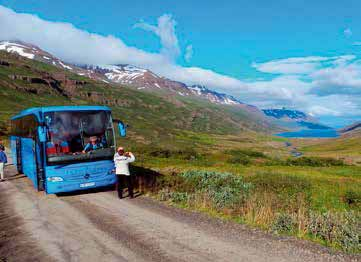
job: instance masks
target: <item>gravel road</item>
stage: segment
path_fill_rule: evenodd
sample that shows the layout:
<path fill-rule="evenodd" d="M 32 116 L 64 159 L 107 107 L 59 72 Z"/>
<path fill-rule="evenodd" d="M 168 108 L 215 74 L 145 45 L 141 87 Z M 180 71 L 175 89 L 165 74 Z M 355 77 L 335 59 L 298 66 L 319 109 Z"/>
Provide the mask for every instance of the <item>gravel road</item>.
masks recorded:
<path fill-rule="evenodd" d="M 10 166 L 6 169 L 12 175 L 7 181 L 0 184 L 0 261 L 208 261 L 361 261 L 361 256 L 350 256 L 332 252 L 315 244 L 286 237 L 276 237 L 260 231 L 251 229 L 246 226 L 211 218 L 205 215 L 169 207 L 145 197 L 118 200 L 114 191 L 108 190 L 60 196 L 50 195 L 35 191 L 26 177 L 15 174 L 14 168 Z"/>

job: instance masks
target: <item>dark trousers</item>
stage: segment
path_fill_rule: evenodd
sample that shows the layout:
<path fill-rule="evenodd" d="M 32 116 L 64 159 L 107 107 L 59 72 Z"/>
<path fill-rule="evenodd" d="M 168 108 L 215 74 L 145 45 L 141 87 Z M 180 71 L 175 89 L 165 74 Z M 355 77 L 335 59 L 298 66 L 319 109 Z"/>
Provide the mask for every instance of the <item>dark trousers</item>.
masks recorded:
<path fill-rule="evenodd" d="M 129 195 L 132 199 L 134 197 L 133 190 L 133 185 L 132 178 L 131 176 L 123 175 L 117 175 L 117 179 L 116 188 L 118 193 L 118 197 L 121 198 L 123 197 L 123 190 L 124 188 L 128 188 Z"/>

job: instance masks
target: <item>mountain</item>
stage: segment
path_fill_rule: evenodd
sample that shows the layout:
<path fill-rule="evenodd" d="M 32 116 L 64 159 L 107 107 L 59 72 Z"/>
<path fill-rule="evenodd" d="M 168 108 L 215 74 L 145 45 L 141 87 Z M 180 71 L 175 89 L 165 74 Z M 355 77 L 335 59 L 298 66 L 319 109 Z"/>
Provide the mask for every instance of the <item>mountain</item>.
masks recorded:
<path fill-rule="evenodd" d="M 303 112 L 296 110 L 283 108 L 281 109 L 262 109 L 263 113 L 269 118 L 274 119 L 276 124 L 280 126 L 294 130 L 305 129 L 331 129 L 331 128 L 318 122 L 318 121 L 309 115 Z"/>
<path fill-rule="evenodd" d="M 0 50 L 2 50 L 22 56 L 29 59 L 33 59 L 42 62 L 50 64 L 66 69 L 72 70 L 73 68 L 69 65 L 59 59 L 55 57 L 49 53 L 44 51 L 38 47 L 37 46 L 22 42 L 18 41 L 3 41 L 1 42 L 0 43 Z"/>
<path fill-rule="evenodd" d="M 259 110 L 257 108 L 243 103 L 231 96 L 213 91 L 204 86 L 197 85 L 189 86 L 183 83 L 165 78 L 154 73 L 149 70 L 125 64 L 126 65 L 74 65 L 66 63 L 36 46 L 22 42 L 16 41 L 4 41 L 0 43 L 0 50 L 2 50 L 22 56 L 26 58 L 35 60 L 56 66 L 60 68 L 68 70 L 79 75 L 88 77 L 92 79 L 102 81 L 106 83 L 114 83 L 134 87 L 139 90 L 152 91 L 167 91 L 177 95 L 201 98 L 216 104 L 229 105 L 234 105 L 242 107 L 252 112 Z"/>
<path fill-rule="evenodd" d="M 297 121 L 303 121 L 309 119 L 309 117 L 306 113 L 296 110 L 292 110 L 284 108 L 280 109 L 263 109 L 264 114 L 270 117 L 273 117 L 279 119 L 285 119 L 285 120 L 289 119 Z"/>
<path fill-rule="evenodd" d="M 63 63 L 65 67 L 61 64 L 56 62 L 57 58 L 34 47 L 26 46 L 21 43 L 12 46 L 2 43 L 0 53 L 0 136 L 9 134 L 9 121 L 10 117 L 23 109 L 36 106 L 59 105 L 81 105 L 98 104 L 110 106 L 114 113 L 114 117 L 122 119 L 131 126 L 128 138 L 122 141 L 125 145 L 133 146 L 178 148 L 194 146 L 201 141 L 209 141 L 203 139 L 199 140 L 192 138 L 213 135 L 222 136 L 231 135 L 264 133 L 278 131 L 279 129 L 258 112 L 260 112 L 257 108 L 240 103 L 229 106 L 228 96 L 216 93 L 214 95 L 227 100 L 227 104 L 216 103 L 195 94 L 199 92 L 202 94 L 213 93 L 205 88 L 192 86 L 181 89 L 190 94 L 184 96 L 177 93 L 180 89 L 165 88 L 162 92 L 154 92 L 147 88 L 143 89 L 134 86 L 110 82 L 101 77 L 107 73 L 92 69 L 86 69 Z M 137 69 L 124 66 L 125 70 L 140 73 Z"/>
<path fill-rule="evenodd" d="M 361 133 L 361 123 L 360 121 L 355 123 L 354 123 L 341 129 L 339 129 L 339 132 L 342 134 L 352 134 L 358 132 L 356 133 Z"/>

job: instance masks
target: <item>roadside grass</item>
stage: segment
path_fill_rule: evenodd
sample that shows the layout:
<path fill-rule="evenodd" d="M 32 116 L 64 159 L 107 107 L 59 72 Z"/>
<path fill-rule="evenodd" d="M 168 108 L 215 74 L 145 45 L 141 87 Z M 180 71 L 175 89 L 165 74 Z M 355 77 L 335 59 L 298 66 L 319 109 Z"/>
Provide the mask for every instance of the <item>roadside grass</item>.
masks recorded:
<path fill-rule="evenodd" d="M 296 164 L 288 159 L 279 159 L 279 165 L 267 165 L 271 157 L 261 152 L 249 149 L 232 149 L 208 154 L 186 159 L 171 152 L 165 157 L 147 154 L 144 158 L 140 157 L 138 164 L 164 175 L 157 184 L 157 189 L 151 194 L 158 199 L 179 207 L 208 213 L 213 216 L 248 224 L 278 234 L 293 235 L 304 239 L 308 239 L 336 249 L 340 249 L 346 252 L 357 253 L 361 252 L 361 167 L 348 165 L 326 158 L 310 158 L 298 160 Z M 237 161 L 227 161 L 239 154 L 249 162 Z"/>

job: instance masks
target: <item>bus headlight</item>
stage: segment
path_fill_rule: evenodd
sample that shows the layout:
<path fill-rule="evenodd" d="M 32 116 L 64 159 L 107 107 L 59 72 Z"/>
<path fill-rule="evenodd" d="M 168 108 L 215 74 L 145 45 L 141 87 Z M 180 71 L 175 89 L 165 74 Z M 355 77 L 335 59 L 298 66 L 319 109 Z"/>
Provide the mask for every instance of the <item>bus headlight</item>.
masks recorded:
<path fill-rule="evenodd" d="M 62 182 L 63 180 L 63 178 L 61 177 L 49 177 L 48 176 L 47 181 L 52 182 Z"/>

